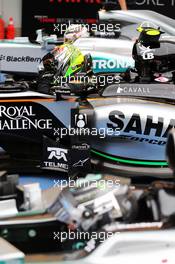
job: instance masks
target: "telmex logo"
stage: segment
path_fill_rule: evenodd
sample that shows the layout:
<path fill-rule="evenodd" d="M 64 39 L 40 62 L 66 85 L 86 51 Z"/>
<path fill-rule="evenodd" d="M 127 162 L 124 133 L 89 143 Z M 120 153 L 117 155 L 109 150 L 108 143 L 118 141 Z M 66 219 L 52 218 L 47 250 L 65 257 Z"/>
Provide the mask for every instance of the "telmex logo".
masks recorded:
<path fill-rule="evenodd" d="M 47 151 L 50 152 L 48 159 L 51 160 L 54 158 L 58 159 L 56 160 L 60 160 L 62 159 L 66 162 L 67 162 L 67 158 L 66 155 L 68 154 L 68 150 L 60 148 L 52 147 L 47 147 Z"/>

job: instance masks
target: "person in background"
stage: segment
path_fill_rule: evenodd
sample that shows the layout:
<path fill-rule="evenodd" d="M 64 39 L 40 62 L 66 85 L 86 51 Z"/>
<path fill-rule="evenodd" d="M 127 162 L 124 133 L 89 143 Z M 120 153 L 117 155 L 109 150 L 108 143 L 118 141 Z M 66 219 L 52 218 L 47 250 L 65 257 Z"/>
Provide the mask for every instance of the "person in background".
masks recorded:
<path fill-rule="evenodd" d="M 123 10 L 127 10 L 127 7 L 126 0 L 118 0 L 121 8 Z"/>
<path fill-rule="evenodd" d="M 116 6 L 116 0 L 102 0 L 102 5 L 103 3 L 102 9 L 101 7 L 100 11 L 104 11 L 115 10 L 117 6 L 117 10 L 118 8 L 118 3 Z M 119 5 L 122 10 L 128 10 L 127 5 L 127 4 L 126 0 L 118 0 Z"/>

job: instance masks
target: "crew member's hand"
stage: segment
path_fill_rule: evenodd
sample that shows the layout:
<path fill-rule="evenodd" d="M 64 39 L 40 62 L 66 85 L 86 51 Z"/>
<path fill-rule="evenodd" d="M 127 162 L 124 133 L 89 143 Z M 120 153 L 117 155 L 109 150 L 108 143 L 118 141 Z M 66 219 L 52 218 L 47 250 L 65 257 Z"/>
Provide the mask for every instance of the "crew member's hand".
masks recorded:
<path fill-rule="evenodd" d="M 118 0 L 121 8 L 123 10 L 127 10 L 127 7 L 126 0 Z"/>

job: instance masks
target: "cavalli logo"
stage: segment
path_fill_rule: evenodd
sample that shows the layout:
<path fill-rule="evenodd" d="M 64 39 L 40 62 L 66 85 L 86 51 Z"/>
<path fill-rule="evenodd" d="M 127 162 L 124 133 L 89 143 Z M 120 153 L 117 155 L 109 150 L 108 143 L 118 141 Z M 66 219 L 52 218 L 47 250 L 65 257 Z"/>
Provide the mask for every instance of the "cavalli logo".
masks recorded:
<path fill-rule="evenodd" d="M 139 47 L 141 51 L 140 50 L 141 55 L 144 60 L 149 60 L 154 59 L 154 56 L 153 51 L 155 51 L 155 50 L 150 48 L 150 46 L 146 47 L 142 45 L 139 46 Z"/>
<path fill-rule="evenodd" d="M 119 94 L 123 92 L 124 90 L 124 88 L 118 87 L 117 90 L 117 94 Z"/>
<path fill-rule="evenodd" d="M 56 158 L 57 160 L 61 160 L 62 158 L 66 163 L 67 161 L 67 157 L 66 155 L 68 154 L 68 150 L 61 148 L 52 147 L 48 147 L 47 149 L 48 153 L 49 151 L 50 153 L 48 157 L 49 160 L 53 160 L 51 159 Z"/>
<path fill-rule="evenodd" d="M 150 91 L 149 87 L 130 87 L 124 86 L 126 87 L 119 87 L 121 86 L 117 87 L 117 92 L 116 92 L 117 94 L 126 93 L 139 93 L 143 94 L 146 93 L 150 93 Z"/>
<path fill-rule="evenodd" d="M 36 114 L 33 113 L 33 107 L 31 106 L 11 106 L 7 107 L 2 105 L 0 107 L 0 130 L 17 130 L 24 129 L 22 130 L 39 129 L 52 129 L 52 120 L 50 119 L 39 119 L 39 121 L 36 117 Z"/>

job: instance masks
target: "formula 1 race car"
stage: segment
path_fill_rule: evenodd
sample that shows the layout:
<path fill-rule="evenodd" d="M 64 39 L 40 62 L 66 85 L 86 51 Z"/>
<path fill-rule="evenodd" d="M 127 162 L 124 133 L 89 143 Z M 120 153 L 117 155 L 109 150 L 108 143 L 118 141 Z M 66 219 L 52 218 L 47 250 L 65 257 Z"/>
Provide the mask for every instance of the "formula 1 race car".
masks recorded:
<path fill-rule="evenodd" d="M 32 161 L 32 164 L 28 162 L 28 167 L 35 166 L 39 166 L 50 169 L 68 171 L 68 158 L 72 159 L 73 167 L 83 169 L 89 162 L 89 151 L 91 146 L 92 162 L 102 169 L 106 168 L 122 174 L 139 175 L 149 175 L 166 176 L 169 172 L 165 156 L 165 147 L 168 130 L 174 126 L 174 85 L 167 85 L 163 87 L 159 84 L 149 85 L 138 84 L 136 85 L 120 85 L 120 87 L 112 86 L 106 89 L 101 96 L 90 97 L 85 100 L 70 96 L 68 100 L 58 100 L 53 96 L 49 96 L 42 94 L 28 91 L 20 93 L 1 93 L 0 117 L 0 145 L 5 152 L 2 152 L 2 157 L 6 153 L 14 160 L 9 164 L 5 158 L 6 169 L 10 169 L 11 164 L 22 167 L 26 161 Z M 74 141 L 78 132 L 81 136 L 81 128 L 85 128 L 82 132 L 83 140 Z M 22 161 L 19 166 L 17 159 Z M 2 169 L 4 163 L 1 158 Z M 69 142 L 71 137 L 74 142 Z M 126 89 L 130 91 L 127 94 Z"/>
<path fill-rule="evenodd" d="M 167 166 L 165 155 L 165 148 L 168 131 L 174 126 L 174 95 L 175 91 L 174 80 L 174 42 L 160 40 L 161 31 L 149 24 L 143 24 L 138 29 L 140 33 L 140 37 L 135 43 L 133 50 L 133 57 L 136 63 L 136 68 L 127 72 L 120 84 L 107 85 L 103 88 L 84 82 L 69 82 L 62 86 L 53 86 L 54 95 L 49 95 L 28 91 L 18 92 L 17 86 L 15 92 L 1 92 L 0 119 L 0 145 L 11 157 L 36 161 L 35 165 L 45 168 L 72 172 L 82 168 L 88 169 L 90 160 L 89 151 L 91 151 L 92 162 L 96 168 L 112 170 L 121 174 L 140 175 L 149 175 L 166 176 L 171 174 Z M 58 73 L 65 69 L 65 73 L 70 72 L 76 76 L 82 69 L 79 64 L 79 59 L 83 58 L 80 53 L 80 57 L 68 57 L 67 64 L 58 61 Z M 76 63 L 70 65 L 70 59 Z M 50 88 L 48 85 L 48 93 Z"/>
<path fill-rule="evenodd" d="M 11 74 L 18 79 L 22 78 L 28 79 L 32 77 L 35 79 L 38 74 L 38 66 L 44 56 L 55 47 L 63 43 L 63 39 L 53 39 L 51 35 L 50 37 L 41 39 L 40 43 L 36 42 L 32 43 L 24 38 L 18 38 L 11 42 L 6 41 L 0 42 L 0 51 L 1 55 L 0 62 L 0 69 L 2 73 L 6 73 Z M 81 25 L 70 25 L 70 29 L 75 27 L 79 28 L 81 35 L 78 36 L 79 39 L 74 39 L 76 46 L 85 54 L 90 52 L 93 59 L 93 68 L 94 72 L 124 72 L 129 67 L 134 67 L 134 61 L 131 56 L 132 52 L 133 41 L 122 39 L 112 39 L 108 37 L 101 39 L 98 37 L 87 37 L 87 34 L 84 36 L 80 29 Z M 68 32 L 65 32 L 65 38 L 68 34 Z"/>
<path fill-rule="evenodd" d="M 174 20 L 154 12 L 146 10 L 142 11 L 133 10 L 131 11 L 111 11 L 107 12 L 101 11 L 99 13 L 99 20 L 96 26 L 97 30 L 94 31 L 92 36 L 87 36 L 87 34 L 80 34 L 82 37 L 75 39 L 75 45 L 85 54 L 90 53 L 93 59 L 93 68 L 94 72 L 125 72 L 128 67 L 134 67 L 134 61 L 132 58 L 132 49 L 135 38 L 139 36 L 136 29 L 141 22 L 145 21 L 149 21 L 161 26 L 162 30 L 165 32 L 165 36 L 174 36 L 175 34 Z M 27 78 L 33 76 L 34 79 L 38 73 L 38 64 L 47 53 L 55 46 L 62 43 L 63 39 L 56 40 L 53 36 L 49 37 L 41 37 L 32 43 L 24 38 L 17 38 L 12 42 L 4 41 L 0 42 L 0 68 L 1 72 L 9 73 L 19 78 Z M 114 32 L 110 30 L 107 33 L 106 28 L 106 24 L 110 24 L 110 28 L 115 28 Z"/>
<path fill-rule="evenodd" d="M 102 23 L 108 22 L 120 24 L 121 32 L 120 38 L 131 40 L 135 37 L 139 37 L 139 33 L 136 30 L 139 24 L 143 23 L 143 21 L 151 22 L 152 23 L 160 26 L 165 33 L 164 37 L 165 36 L 175 36 L 175 23 L 174 19 L 169 18 L 163 15 L 150 10 L 128 10 L 126 11 L 118 10 L 104 11 L 102 10 L 98 12 L 98 20 Z"/>

